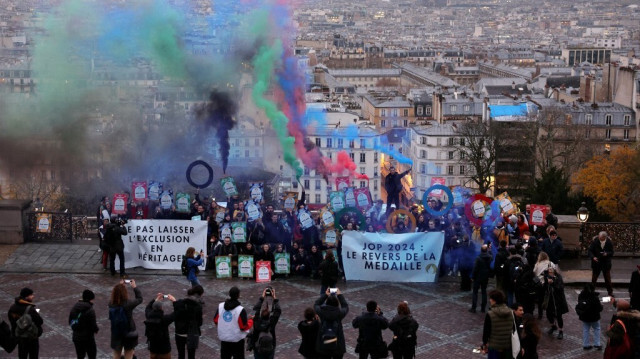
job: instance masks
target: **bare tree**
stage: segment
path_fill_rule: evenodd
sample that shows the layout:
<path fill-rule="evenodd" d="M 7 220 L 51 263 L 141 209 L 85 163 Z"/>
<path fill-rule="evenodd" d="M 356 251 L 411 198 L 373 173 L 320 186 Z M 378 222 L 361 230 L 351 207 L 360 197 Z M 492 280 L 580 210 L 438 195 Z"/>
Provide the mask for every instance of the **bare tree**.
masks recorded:
<path fill-rule="evenodd" d="M 468 169 L 468 177 L 478 186 L 479 192 L 483 194 L 491 188 L 495 174 L 496 156 L 496 148 L 499 144 L 500 140 L 493 128 L 487 124 L 479 122 L 466 122 L 455 125 L 460 139 L 454 146 L 460 160 Z"/>

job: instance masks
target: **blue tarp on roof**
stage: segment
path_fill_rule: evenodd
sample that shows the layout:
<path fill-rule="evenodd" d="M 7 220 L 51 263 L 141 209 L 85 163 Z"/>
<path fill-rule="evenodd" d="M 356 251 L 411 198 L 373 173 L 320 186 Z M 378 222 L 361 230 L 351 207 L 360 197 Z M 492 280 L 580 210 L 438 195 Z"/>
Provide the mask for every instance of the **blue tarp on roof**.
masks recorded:
<path fill-rule="evenodd" d="M 489 105 L 490 113 L 490 118 L 494 118 L 508 116 L 514 117 L 517 116 L 526 116 L 528 113 L 528 108 L 526 103 L 522 103 L 518 105 Z"/>

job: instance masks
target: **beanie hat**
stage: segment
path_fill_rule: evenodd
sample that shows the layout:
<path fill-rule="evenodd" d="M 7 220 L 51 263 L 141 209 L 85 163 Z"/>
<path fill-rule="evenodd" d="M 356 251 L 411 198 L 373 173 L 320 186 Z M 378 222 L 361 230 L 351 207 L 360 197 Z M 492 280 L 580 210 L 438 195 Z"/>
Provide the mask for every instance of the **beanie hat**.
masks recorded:
<path fill-rule="evenodd" d="M 240 292 L 239 288 L 238 288 L 234 286 L 229 291 L 229 295 L 231 299 L 235 299 L 236 300 L 239 298 Z"/>
<path fill-rule="evenodd" d="M 83 291 L 82 296 L 82 301 L 87 302 L 88 302 L 94 299 L 95 298 L 95 294 L 90 290 L 87 289 Z"/>
<path fill-rule="evenodd" d="M 22 289 L 21 289 L 20 293 L 20 297 L 24 299 L 25 298 L 33 294 L 35 292 L 31 289 L 26 287 Z"/>

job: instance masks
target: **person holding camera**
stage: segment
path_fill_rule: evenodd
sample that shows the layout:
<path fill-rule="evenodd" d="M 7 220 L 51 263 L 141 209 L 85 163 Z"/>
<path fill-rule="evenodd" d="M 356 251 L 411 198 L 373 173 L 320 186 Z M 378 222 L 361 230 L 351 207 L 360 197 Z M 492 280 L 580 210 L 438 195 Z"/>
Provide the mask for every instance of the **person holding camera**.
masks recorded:
<path fill-rule="evenodd" d="M 185 346 L 187 350 L 188 359 L 195 359 L 195 353 L 199 343 L 199 338 L 201 334 L 200 328 L 203 323 L 203 314 L 202 310 L 205 303 L 202 298 L 204 291 L 202 286 L 198 285 L 189 289 L 187 293 L 188 297 L 173 302 L 175 317 L 175 335 L 176 345 L 178 352 L 178 359 L 185 359 Z"/>
<path fill-rule="evenodd" d="M 120 268 L 120 275 L 122 279 L 126 276 L 125 269 L 124 247 L 124 243 L 122 239 L 122 235 L 127 235 L 127 230 L 125 226 L 127 221 L 121 218 L 112 218 L 112 222 L 106 226 L 105 241 L 109 249 L 109 257 L 110 271 L 112 276 L 115 276 L 116 272 L 115 267 L 115 257 L 118 256 Z"/>
<path fill-rule="evenodd" d="M 201 285 L 198 279 L 197 274 L 200 272 L 198 267 L 202 265 L 204 261 L 204 253 L 201 249 L 200 253 L 197 253 L 194 247 L 189 247 L 187 250 L 185 255 L 187 271 L 188 271 L 187 278 L 190 282 L 193 287 Z"/>
<path fill-rule="evenodd" d="M 169 359 L 171 356 L 171 349 L 169 329 L 169 325 L 174 322 L 175 316 L 175 312 L 168 314 L 164 314 L 163 299 L 167 299 L 173 303 L 177 300 L 171 295 L 165 295 L 159 292 L 155 299 L 151 300 L 145 309 L 145 335 L 147 339 L 148 348 L 150 353 L 150 359 Z"/>
<path fill-rule="evenodd" d="M 360 359 L 367 359 L 370 355 L 372 359 L 381 358 L 385 358 L 388 356 L 387 349 L 387 345 L 383 340 L 381 331 L 388 328 L 388 320 L 384 317 L 380 308 L 375 301 L 371 300 L 366 303 L 366 311 L 352 321 L 353 327 L 359 330 L 356 348 L 356 353 L 358 353 Z"/>
<path fill-rule="evenodd" d="M 343 330 L 342 321 L 348 313 L 349 309 L 348 304 L 338 288 L 327 288 L 326 290 L 314 304 L 314 309 L 320 320 L 320 329 L 316 341 L 316 352 L 323 358 L 341 359 L 346 351 L 345 339 Z"/>
<path fill-rule="evenodd" d="M 244 349 L 245 338 L 249 332 L 253 325 L 253 318 L 248 317 L 246 310 L 239 303 L 240 289 L 234 286 L 229 291 L 229 298 L 224 302 L 220 303 L 214 316 L 214 322 L 218 329 L 218 337 L 221 342 L 220 350 L 221 354 L 221 359 L 244 359 Z"/>
<path fill-rule="evenodd" d="M 276 340 L 275 328 L 281 315 L 281 309 L 276 294 L 275 289 L 271 287 L 266 287 L 261 296 L 253 308 L 255 313 L 254 320 L 253 332 L 248 339 L 248 351 L 254 350 L 254 359 L 274 359 Z"/>
<path fill-rule="evenodd" d="M 132 313 L 135 308 L 142 303 L 143 299 L 141 292 L 137 287 L 135 282 L 132 278 L 131 280 L 121 280 L 119 284 L 115 285 L 112 291 L 109 306 L 109 317 L 111 324 L 111 340 L 110 345 L 113 350 L 113 359 L 120 359 L 124 349 L 124 359 L 132 359 L 134 355 L 134 350 L 138 343 L 138 335 Z M 134 291 L 135 299 L 129 300 L 127 289 L 125 283 L 129 284 Z"/>

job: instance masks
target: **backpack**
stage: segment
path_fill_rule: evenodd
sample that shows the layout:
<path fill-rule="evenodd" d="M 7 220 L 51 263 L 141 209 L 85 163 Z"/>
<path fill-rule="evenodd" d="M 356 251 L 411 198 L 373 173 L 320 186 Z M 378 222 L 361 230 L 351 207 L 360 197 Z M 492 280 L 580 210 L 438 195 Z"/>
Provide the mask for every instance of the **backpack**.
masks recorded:
<path fill-rule="evenodd" d="M 130 326 L 129 319 L 123 306 L 121 306 L 109 307 L 109 318 L 111 322 L 111 331 L 112 335 L 119 338 L 123 338 L 128 334 L 130 330 Z"/>
<path fill-rule="evenodd" d="M 321 332 L 320 352 L 332 352 L 338 350 L 338 322 L 336 321 L 325 320 L 322 324 L 320 334 Z"/>
<path fill-rule="evenodd" d="M 34 339 L 38 338 L 38 334 L 39 330 L 37 326 L 33 321 L 32 317 L 29 313 L 31 306 L 27 306 L 22 316 L 16 321 L 15 336 L 18 338 L 30 339 Z"/>
<path fill-rule="evenodd" d="M 260 325 L 256 328 L 258 331 L 258 336 L 255 342 L 254 348 L 256 353 L 267 354 L 274 352 L 274 340 L 272 335 L 270 331 L 270 320 L 261 320 Z"/>
<path fill-rule="evenodd" d="M 182 275 L 187 276 L 189 275 L 189 270 L 187 262 L 187 256 L 183 257 L 181 264 L 181 269 Z"/>
<path fill-rule="evenodd" d="M 589 308 L 588 301 L 583 299 L 578 302 L 575 307 L 576 314 L 580 317 L 586 313 Z"/>
<path fill-rule="evenodd" d="M 515 286 L 517 280 L 521 275 L 523 272 L 523 265 L 524 265 L 522 261 L 519 257 L 514 257 L 508 262 L 510 262 L 509 267 L 508 278 L 510 282 L 510 286 Z"/>

